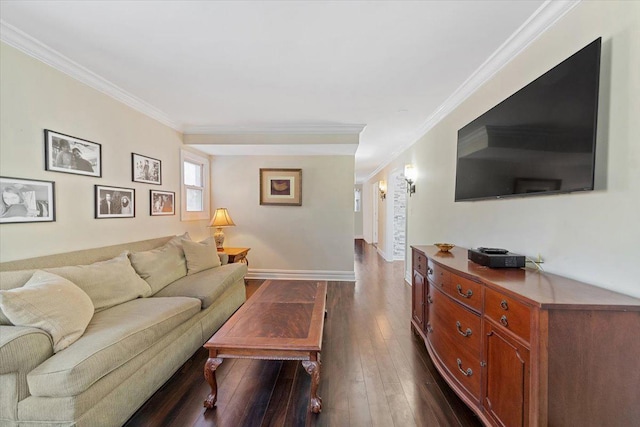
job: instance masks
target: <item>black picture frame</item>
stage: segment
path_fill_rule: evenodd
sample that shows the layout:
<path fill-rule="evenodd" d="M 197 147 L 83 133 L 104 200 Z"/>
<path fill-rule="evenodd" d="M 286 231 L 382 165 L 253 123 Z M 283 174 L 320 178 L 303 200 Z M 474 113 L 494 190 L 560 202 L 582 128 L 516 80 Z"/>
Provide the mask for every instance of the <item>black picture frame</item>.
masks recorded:
<path fill-rule="evenodd" d="M 49 171 L 96 177 L 102 178 L 102 148 L 101 144 L 51 130 L 45 128 L 44 132 L 45 158 L 45 170 Z"/>
<path fill-rule="evenodd" d="M 135 218 L 135 189 L 131 188 L 95 185 L 94 204 L 96 219 L 119 218 Z"/>
<path fill-rule="evenodd" d="M 150 216 L 168 216 L 175 215 L 175 192 L 170 191 L 154 190 L 150 190 Z"/>
<path fill-rule="evenodd" d="M 158 185 L 162 185 L 162 179 L 161 160 L 136 153 L 132 153 L 131 159 L 132 163 L 132 181 L 137 182 Z"/>
<path fill-rule="evenodd" d="M 50 222 L 55 222 L 55 181 L 49 181 L 9 177 L 0 177 L 0 224 L 19 223 Z"/>

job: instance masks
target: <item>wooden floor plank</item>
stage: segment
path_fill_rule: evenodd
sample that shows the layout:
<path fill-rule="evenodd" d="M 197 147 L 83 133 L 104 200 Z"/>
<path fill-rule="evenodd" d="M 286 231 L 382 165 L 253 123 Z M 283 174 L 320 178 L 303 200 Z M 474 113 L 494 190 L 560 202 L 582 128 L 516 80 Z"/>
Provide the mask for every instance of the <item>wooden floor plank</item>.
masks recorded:
<path fill-rule="evenodd" d="M 356 241 L 355 250 L 356 282 L 329 282 L 328 287 L 319 394 L 324 401 L 321 415 L 309 412 L 310 377 L 297 361 L 266 361 L 243 359 L 226 359 L 216 371 L 219 389 L 216 409 L 204 410 L 202 403 L 210 389 L 203 377 L 203 366 L 208 356 L 206 350 L 201 349 L 127 422 L 126 427 L 185 426 L 211 427 L 300 426 L 324 427 L 383 426 L 409 427 L 414 426 L 453 426 L 476 427 L 482 424 L 455 394 L 439 374 L 432 363 L 422 341 L 410 331 L 411 288 L 404 281 L 404 266 L 402 262 L 387 263 L 378 255 L 375 247 Z M 246 289 L 248 298 L 259 288 L 263 280 L 248 280 Z"/>

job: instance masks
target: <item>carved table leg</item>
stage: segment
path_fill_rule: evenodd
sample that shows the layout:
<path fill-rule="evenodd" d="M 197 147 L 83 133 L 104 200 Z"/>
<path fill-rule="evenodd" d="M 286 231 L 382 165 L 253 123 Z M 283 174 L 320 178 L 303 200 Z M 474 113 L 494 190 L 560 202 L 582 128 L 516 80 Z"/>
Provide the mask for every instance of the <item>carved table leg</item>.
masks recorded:
<path fill-rule="evenodd" d="M 322 408 L 322 399 L 318 396 L 317 392 L 319 384 L 320 378 L 320 361 L 302 361 L 302 364 L 306 371 L 311 377 L 311 396 L 310 400 L 311 410 L 314 413 L 320 413 Z"/>
<path fill-rule="evenodd" d="M 212 392 L 209 394 L 204 402 L 204 407 L 209 408 L 209 409 L 213 408 L 217 400 L 217 384 L 215 375 L 215 371 L 219 365 L 224 361 L 220 358 L 208 358 L 204 368 L 204 375 L 206 380 L 210 386 Z"/>

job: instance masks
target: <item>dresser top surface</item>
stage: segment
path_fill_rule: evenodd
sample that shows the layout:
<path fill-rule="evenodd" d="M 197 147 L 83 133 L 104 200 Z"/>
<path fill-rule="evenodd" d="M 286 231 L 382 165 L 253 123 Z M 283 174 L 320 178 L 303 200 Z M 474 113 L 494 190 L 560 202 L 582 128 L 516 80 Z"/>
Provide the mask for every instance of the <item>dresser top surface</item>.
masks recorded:
<path fill-rule="evenodd" d="M 504 290 L 508 294 L 525 300 L 529 303 L 547 309 L 599 309 L 640 311 L 640 299 L 557 275 L 528 268 L 491 268 L 480 265 L 468 260 L 466 248 L 455 247 L 449 252 L 440 252 L 437 247 L 430 245 L 414 245 L 413 249 L 424 254 L 427 258 L 451 271 L 499 290 Z"/>

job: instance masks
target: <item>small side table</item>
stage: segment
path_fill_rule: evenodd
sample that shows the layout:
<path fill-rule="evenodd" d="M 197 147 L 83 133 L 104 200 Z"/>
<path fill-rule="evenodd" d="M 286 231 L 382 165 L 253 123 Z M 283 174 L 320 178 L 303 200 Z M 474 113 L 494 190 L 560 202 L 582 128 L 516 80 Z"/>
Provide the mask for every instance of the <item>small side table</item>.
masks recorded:
<path fill-rule="evenodd" d="M 229 258 L 229 263 L 238 263 L 238 262 L 247 264 L 248 267 L 249 263 L 247 258 L 247 254 L 250 250 L 250 248 L 227 248 L 223 248 L 223 252 L 227 254 Z"/>

